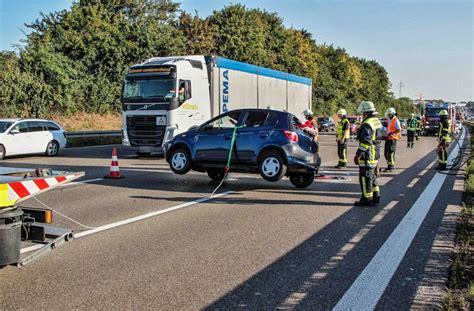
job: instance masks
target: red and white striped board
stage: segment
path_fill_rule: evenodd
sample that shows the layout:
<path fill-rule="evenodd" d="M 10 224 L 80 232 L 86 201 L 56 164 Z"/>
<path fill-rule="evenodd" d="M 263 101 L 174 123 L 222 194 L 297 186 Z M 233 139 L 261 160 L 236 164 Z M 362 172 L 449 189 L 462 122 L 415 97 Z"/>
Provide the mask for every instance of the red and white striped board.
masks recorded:
<path fill-rule="evenodd" d="M 8 201 L 15 201 L 15 203 L 21 202 L 38 194 L 52 189 L 59 185 L 67 183 L 80 177 L 84 176 L 84 172 L 78 173 L 67 173 L 55 176 L 41 177 L 33 179 L 21 180 L 7 183 L 8 191 Z"/>

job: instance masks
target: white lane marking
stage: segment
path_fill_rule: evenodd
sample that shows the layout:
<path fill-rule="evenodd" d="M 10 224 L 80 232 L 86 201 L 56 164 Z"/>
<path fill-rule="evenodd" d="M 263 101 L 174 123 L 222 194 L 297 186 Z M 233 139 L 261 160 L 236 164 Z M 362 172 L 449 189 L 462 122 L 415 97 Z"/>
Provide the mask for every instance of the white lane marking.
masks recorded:
<path fill-rule="evenodd" d="M 337 304 L 333 310 L 337 311 L 341 310 L 373 310 L 376 306 L 393 276 L 431 207 L 441 188 L 448 175 L 437 172 L 433 177 L 430 182 L 411 208 L 379 250 Z M 455 149 L 449 154 L 448 163 L 452 163 L 452 161 L 458 154 L 460 145 L 456 144 Z M 465 133 L 464 130 L 460 139 L 462 145 L 464 141 Z"/>
<path fill-rule="evenodd" d="M 416 185 L 415 184 L 421 179 L 417 177 L 415 178 L 411 181 L 409 185 L 407 185 L 408 188 L 412 188 Z"/>
<path fill-rule="evenodd" d="M 333 256 L 314 273 L 294 292 L 287 297 L 284 302 L 279 305 L 277 309 L 282 310 L 288 310 L 295 309 L 307 295 L 313 287 L 320 283 L 326 277 L 330 271 L 336 267 L 347 255 L 376 225 L 379 222 L 389 213 L 398 202 L 399 201 L 391 201 L 361 229 L 352 237 L 350 241 L 345 244 L 338 252 L 337 254 Z"/>
<path fill-rule="evenodd" d="M 88 183 L 92 182 L 97 181 L 103 180 L 105 178 L 97 178 L 93 179 L 87 180 L 82 181 L 72 182 L 61 185 L 59 186 L 62 187 L 66 187 L 76 185 Z"/>
<path fill-rule="evenodd" d="M 233 191 L 228 191 L 223 193 L 215 195 L 211 198 L 207 197 L 198 199 L 175 206 L 137 216 L 119 221 L 105 225 L 97 227 L 96 228 L 74 234 L 74 238 L 80 238 L 114 228 L 128 224 L 146 219 L 152 217 L 178 210 L 183 208 L 205 202 L 221 197 L 231 194 L 236 193 Z M 45 245 L 35 245 L 21 249 L 21 254 L 31 251 L 36 250 L 44 246 Z"/>

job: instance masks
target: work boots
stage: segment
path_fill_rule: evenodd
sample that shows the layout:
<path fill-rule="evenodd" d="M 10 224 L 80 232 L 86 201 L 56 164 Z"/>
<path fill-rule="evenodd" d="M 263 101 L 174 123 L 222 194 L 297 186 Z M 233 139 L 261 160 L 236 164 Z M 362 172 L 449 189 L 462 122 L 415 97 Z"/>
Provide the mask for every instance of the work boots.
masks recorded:
<path fill-rule="evenodd" d="M 437 164 L 439 165 L 435 168 L 440 171 L 445 170 L 447 169 L 447 165 L 444 163 L 442 164 Z"/>
<path fill-rule="evenodd" d="M 354 202 L 354 206 L 366 207 L 370 207 L 374 206 L 374 204 L 373 200 L 369 200 L 364 198 L 362 198 L 358 201 Z"/>
<path fill-rule="evenodd" d="M 380 204 L 380 200 L 381 200 L 379 192 L 374 192 L 373 197 L 373 205 L 378 205 Z"/>
<path fill-rule="evenodd" d="M 334 167 L 337 169 L 340 169 L 348 167 L 345 165 L 347 164 L 342 164 L 340 163 Z"/>

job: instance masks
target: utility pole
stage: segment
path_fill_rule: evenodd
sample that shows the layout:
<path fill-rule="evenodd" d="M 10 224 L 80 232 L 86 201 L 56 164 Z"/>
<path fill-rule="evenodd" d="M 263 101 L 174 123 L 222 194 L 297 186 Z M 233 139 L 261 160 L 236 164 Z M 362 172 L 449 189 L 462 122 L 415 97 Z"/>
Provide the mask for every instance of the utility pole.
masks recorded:
<path fill-rule="evenodd" d="M 401 98 L 401 90 L 403 86 L 404 88 L 404 85 L 401 80 L 398 84 L 399 88 L 399 98 Z"/>

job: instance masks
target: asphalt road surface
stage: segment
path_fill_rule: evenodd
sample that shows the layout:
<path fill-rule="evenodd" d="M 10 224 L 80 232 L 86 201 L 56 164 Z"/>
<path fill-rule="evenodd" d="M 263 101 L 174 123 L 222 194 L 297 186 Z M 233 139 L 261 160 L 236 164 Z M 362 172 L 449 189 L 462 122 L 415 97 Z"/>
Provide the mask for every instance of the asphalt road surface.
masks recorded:
<path fill-rule="evenodd" d="M 337 158 L 334 136 L 322 136 L 320 145 L 324 178 L 317 179 L 308 189 L 297 189 L 286 179 L 276 183 L 265 182 L 258 175 L 232 174 L 219 191 L 220 197 L 207 199 L 217 185 L 204 174 L 195 172 L 182 176 L 174 175 L 164 160 L 157 157 L 139 158 L 117 145 L 120 168 L 126 178 L 118 180 L 102 179 L 108 173 L 112 146 L 68 149 L 55 159 L 40 156 L 12 158 L 2 161 L 1 166 L 24 167 L 49 167 L 60 170 L 83 171 L 87 174 L 78 182 L 37 196 L 40 201 L 86 226 L 100 229 L 87 229 L 56 214 L 54 220 L 56 225 L 74 229 L 78 238 L 55 250 L 45 257 L 21 269 L 11 266 L 0 269 L 0 309 L 154 309 L 181 310 L 276 309 L 321 310 L 365 307 L 386 310 L 408 309 L 412 306 L 430 259 L 430 252 L 447 207 L 460 204 L 462 192 L 462 176 L 437 174 L 432 167 L 436 160 L 434 138 L 424 136 L 413 149 L 406 149 L 405 136 L 399 143 L 396 158 L 396 171 L 381 176 L 382 205 L 372 208 L 353 207 L 353 202 L 359 198 L 358 169 L 352 164 L 345 170 L 334 170 Z M 106 225 L 146 214 L 152 217 L 110 228 Z M 21 204 L 25 206 L 40 206 L 38 201 L 31 199 Z M 348 154 L 351 161 L 355 151 L 355 143 L 351 142 Z"/>

